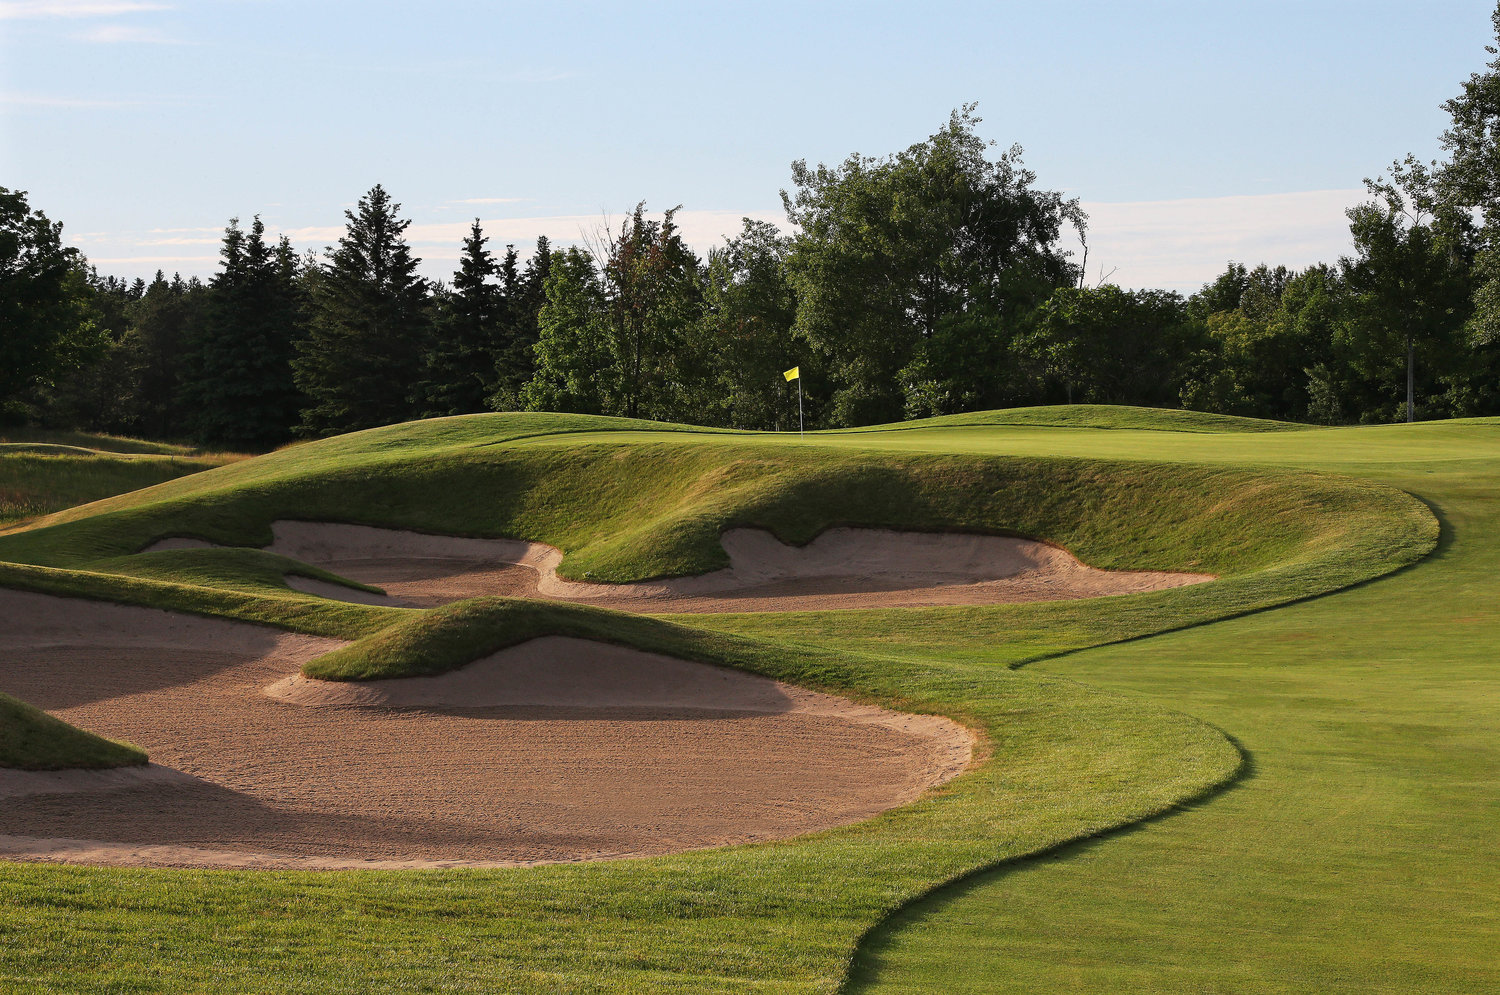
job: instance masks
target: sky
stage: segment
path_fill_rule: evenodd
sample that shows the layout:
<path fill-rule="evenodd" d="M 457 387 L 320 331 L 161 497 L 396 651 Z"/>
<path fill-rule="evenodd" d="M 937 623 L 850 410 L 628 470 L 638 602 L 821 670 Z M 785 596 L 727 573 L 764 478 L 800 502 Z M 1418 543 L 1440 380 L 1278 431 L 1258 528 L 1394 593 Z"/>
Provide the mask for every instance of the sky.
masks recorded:
<path fill-rule="evenodd" d="M 1232 261 L 1305 266 L 1350 252 L 1345 209 L 1363 199 L 1363 181 L 1408 153 L 1435 159 L 1447 118 L 1442 106 L 1490 57 L 1492 2 L 1069 2 L 783 3 L 353 2 L 314 0 L 0 0 L 0 186 L 22 190 L 104 274 L 150 277 L 155 270 L 210 277 L 227 220 L 260 215 L 271 234 L 287 233 L 300 250 L 322 250 L 342 234 L 345 211 L 378 182 L 401 204 L 426 276 L 448 278 L 470 221 L 480 217 L 493 245 L 529 248 L 538 234 L 569 244 L 644 201 L 653 212 L 677 205 L 685 237 L 701 252 L 737 231 L 744 216 L 785 224 L 779 192 L 790 184 L 790 164 L 894 153 L 938 131 L 954 107 L 977 101 L 981 135 L 1002 149 L 1019 143 L 1038 186 L 1079 198 L 1090 217 L 1088 281 L 1193 292 Z"/>

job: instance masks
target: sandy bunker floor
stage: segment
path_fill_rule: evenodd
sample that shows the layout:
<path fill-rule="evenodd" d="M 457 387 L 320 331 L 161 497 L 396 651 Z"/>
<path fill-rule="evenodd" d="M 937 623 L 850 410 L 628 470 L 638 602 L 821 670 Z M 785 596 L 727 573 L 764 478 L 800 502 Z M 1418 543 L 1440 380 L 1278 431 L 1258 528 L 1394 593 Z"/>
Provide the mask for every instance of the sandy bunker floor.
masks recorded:
<path fill-rule="evenodd" d="M 144 747 L 156 767 L 116 773 L 8 774 L 0 780 L 0 857 L 164 866 L 304 867 L 492 866 L 642 855 L 791 836 L 864 818 L 912 799 L 961 770 L 970 757 L 970 735 L 951 721 L 875 709 L 736 672 L 571 639 L 537 640 L 442 677 L 347 686 L 297 678 L 299 664 L 338 643 L 248 625 L 117 605 L 0 590 L 0 688 L 83 728 Z"/>
<path fill-rule="evenodd" d="M 547 545 L 521 541 L 460 538 L 345 524 L 277 521 L 270 550 L 387 591 L 384 597 L 321 581 L 289 576 L 288 583 L 305 592 L 362 603 L 426 607 L 482 595 L 552 598 L 640 612 L 782 611 L 1022 602 L 1089 598 L 1162 589 L 1212 580 L 1211 575 L 1152 571 L 1109 571 L 1088 567 L 1064 550 L 1036 541 L 1009 537 L 844 528 L 829 529 L 804 547 L 787 546 L 762 529 L 732 529 L 721 536 L 731 566 L 702 576 L 624 585 L 569 582 L 556 576 L 562 553 Z M 158 549 L 207 544 L 186 539 L 166 539 L 149 548 Z"/>

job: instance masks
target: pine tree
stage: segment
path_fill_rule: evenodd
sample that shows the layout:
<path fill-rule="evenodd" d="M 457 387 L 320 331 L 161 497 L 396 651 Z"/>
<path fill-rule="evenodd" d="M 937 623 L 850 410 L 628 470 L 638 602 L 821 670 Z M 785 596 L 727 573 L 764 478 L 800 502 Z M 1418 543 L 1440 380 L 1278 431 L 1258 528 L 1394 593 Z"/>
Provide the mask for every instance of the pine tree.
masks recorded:
<path fill-rule="evenodd" d="M 310 434 L 331 434 L 398 422 L 414 414 L 412 375 L 419 367 L 428 327 L 428 287 L 415 271 L 420 260 L 413 256 L 403 236 L 411 221 L 398 218 L 400 208 L 378 184 L 360 200 L 355 211 L 346 211 L 347 230 L 314 281 L 309 335 L 299 343 L 293 366 L 296 384 L 308 397 L 299 431 Z"/>
<path fill-rule="evenodd" d="M 546 299 L 545 284 L 555 256 L 546 237 L 541 235 L 523 273 L 518 266 L 518 255 L 513 245 L 508 247 L 500 269 L 503 309 L 500 340 L 495 356 L 495 388 L 488 399 L 490 407 L 496 410 L 513 410 L 523 408 L 522 392 L 537 370 L 537 344 L 541 334 L 539 316 Z"/>
<path fill-rule="evenodd" d="M 495 357 L 503 314 L 500 289 L 493 281 L 499 270 L 476 218 L 464 245 L 459 268 L 455 273 L 452 288 L 442 295 L 429 345 L 424 356 L 424 380 L 420 387 L 424 416 L 457 415 L 485 410 L 485 399 L 495 388 Z"/>
<path fill-rule="evenodd" d="M 225 231 L 222 268 L 209 285 L 207 312 L 192 345 L 192 360 L 182 392 L 188 402 L 195 434 L 203 442 L 246 449 L 266 449 L 290 439 L 301 397 L 292 379 L 291 365 L 295 343 L 304 333 L 305 320 L 297 284 L 297 260 L 285 236 L 274 248 L 266 244 L 264 225 L 257 215 L 248 234 L 239 228 L 237 219 L 231 220 Z"/>
<path fill-rule="evenodd" d="M 181 437 L 183 433 L 181 396 L 189 336 L 201 320 L 206 289 L 196 278 L 185 281 L 177 274 L 169 283 L 159 269 L 154 280 L 130 309 L 130 327 L 122 342 L 129 373 L 120 387 L 128 421 L 127 430 L 153 438 Z"/>

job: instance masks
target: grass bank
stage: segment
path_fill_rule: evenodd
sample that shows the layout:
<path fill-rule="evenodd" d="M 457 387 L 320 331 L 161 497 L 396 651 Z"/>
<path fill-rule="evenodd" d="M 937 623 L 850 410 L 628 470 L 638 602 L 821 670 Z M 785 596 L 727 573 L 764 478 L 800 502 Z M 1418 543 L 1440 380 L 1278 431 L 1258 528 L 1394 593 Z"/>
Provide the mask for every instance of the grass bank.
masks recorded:
<path fill-rule="evenodd" d="M 27 770 L 95 769 L 144 764 L 147 760 L 146 754 L 135 747 L 103 738 L 76 728 L 24 702 L 0 692 L 0 767 Z"/>

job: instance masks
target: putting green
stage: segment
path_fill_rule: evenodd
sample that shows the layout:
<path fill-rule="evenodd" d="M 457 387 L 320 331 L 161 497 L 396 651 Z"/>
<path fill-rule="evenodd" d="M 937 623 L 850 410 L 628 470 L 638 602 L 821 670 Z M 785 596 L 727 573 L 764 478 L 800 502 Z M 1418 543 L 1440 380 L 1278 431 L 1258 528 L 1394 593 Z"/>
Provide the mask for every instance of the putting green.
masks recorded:
<path fill-rule="evenodd" d="M 671 431 L 557 416 L 483 416 L 418 423 L 308 444 L 74 510 L 0 544 L 1 583 L 266 621 L 365 640 L 338 662 L 352 674 L 387 672 L 390 645 L 444 667 L 527 631 L 586 631 L 904 708 L 948 713 L 986 732 L 989 760 L 926 800 L 861 824 L 789 842 L 616 863 L 488 872 L 260 874 L 0 866 L 0 982 L 17 990 L 166 990 L 260 991 L 269 972 L 288 991 L 836 991 L 855 955 L 856 981 L 905 990 L 1121 990 L 1313 990 L 1479 990 L 1495 980 L 1481 959 L 1495 926 L 1482 844 L 1494 819 L 1496 697 L 1483 647 L 1494 644 L 1493 550 L 1462 544 L 1500 512 L 1485 495 L 1500 478 L 1500 423 L 1317 430 L 1114 409 L 1038 409 L 946 423 L 795 437 Z M 686 618 L 674 624 L 567 607 L 475 602 L 441 615 L 325 603 L 278 585 L 279 565 L 248 549 L 131 554 L 170 530 L 251 546 L 292 501 L 313 517 L 455 532 L 515 534 L 556 543 L 585 568 L 638 576 L 701 569 L 723 522 L 763 525 L 801 541 L 833 521 L 1012 529 L 1062 541 L 1094 564 L 1184 569 L 1207 556 L 1224 579 L 1205 586 L 1080 603 Z M 1419 494 L 1450 528 L 1438 554 L 1387 579 L 1372 579 L 1419 559 L 1433 543 L 1432 515 L 1386 482 Z M 482 481 L 435 510 L 415 496 L 452 493 L 456 480 Z M 892 911 L 959 877 L 968 881 L 889 918 Z M 1364 585 L 1299 605 L 1286 602 L 1364 581 Z M 1466 656 L 1442 643 L 1475 632 Z"/>

